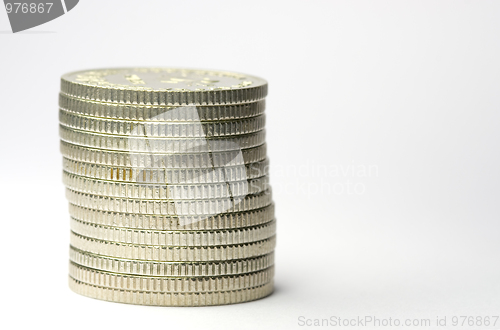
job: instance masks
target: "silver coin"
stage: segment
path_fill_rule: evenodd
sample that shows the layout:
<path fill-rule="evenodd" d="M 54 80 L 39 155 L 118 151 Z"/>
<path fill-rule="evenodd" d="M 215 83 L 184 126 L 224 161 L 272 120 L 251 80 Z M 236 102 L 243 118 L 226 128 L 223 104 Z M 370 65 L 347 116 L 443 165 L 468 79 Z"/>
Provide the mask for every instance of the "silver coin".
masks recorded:
<path fill-rule="evenodd" d="M 139 121 L 119 120 L 113 119 L 89 117 L 75 114 L 64 110 L 59 110 L 59 116 L 60 124 L 66 127 L 92 133 L 118 135 L 135 137 L 134 136 L 157 138 L 175 138 L 226 137 L 230 138 L 235 136 L 254 133 L 263 130 L 265 126 L 265 115 L 238 120 L 224 121 L 216 121 L 204 123 L 194 121 L 190 122 L 180 122 L 158 121 L 158 117 L 156 121 L 143 120 Z"/>
<path fill-rule="evenodd" d="M 167 121 L 172 122 L 206 122 L 244 119 L 262 115 L 265 110 L 265 100 L 261 100 L 254 102 L 231 105 L 199 106 L 162 106 L 131 104 L 107 103 L 76 98 L 60 93 L 59 96 L 59 106 L 61 110 L 79 115 L 94 117 L 123 120 L 144 121 L 146 120 L 150 122 L 156 121 L 161 122 Z M 195 107 L 196 112 L 192 111 Z"/>
<path fill-rule="evenodd" d="M 207 306 L 231 304 L 246 302 L 262 298 L 270 295 L 273 291 L 273 281 L 263 285 L 252 288 L 241 289 L 241 290 L 192 293 L 154 292 L 121 290 L 91 285 L 74 279 L 69 276 L 69 287 L 76 293 L 93 298 L 98 299 L 115 302 L 144 305 L 167 306 Z"/>
<path fill-rule="evenodd" d="M 87 178 L 69 173 L 63 171 L 63 183 L 72 190 L 84 193 L 99 195 L 105 195 L 111 197 L 153 199 L 181 199 L 179 200 L 195 199 L 230 198 L 238 196 L 243 196 L 257 194 L 269 188 L 269 177 L 265 176 L 251 180 L 233 181 L 218 183 L 199 184 L 195 183 L 171 184 L 165 181 L 164 184 L 144 182 L 127 183 Z"/>
<path fill-rule="evenodd" d="M 110 226 L 128 229 L 151 230 L 221 230 L 257 226 L 268 222 L 274 219 L 274 204 L 259 208 L 246 211 L 222 213 L 211 216 L 202 215 L 192 216 L 175 216 L 133 213 L 126 213 L 110 211 L 104 211 L 83 207 L 69 203 L 69 213 L 73 218 L 97 225 Z"/>
<path fill-rule="evenodd" d="M 266 269 L 244 274 L 215 276 L 211 277 L 185 277 L 145 276 L 118 274 L 92 269 L 70 262 L 69 274 L 73 279 L 96 286 L 122 290 L 154 292 L 164 292 L 195 293 L 237 290 L 259 286 L 268 283 L 273 279 L 274 273 L 273 265 Z"/>
<path fill-rule="evenodd" d="M 226 261 L 200 262 L 164 262 L 135 260 L 103 256 L 76 249 L 70 246 L 70 260 L 77 264 L 99 270 L 115 273 L 134 275 L 159 276 L 189 277 L 202 276 L 210 276 L 231 275 L 247 273 L 262 270 L 274 265 L 274 253 L 271 253 L 256 257 L 241 259 L 237 259 Z"/>
<path fill-rule="evenodd" d="M 220 71 L 171 68 L 120 68 L 116 69 L 100 69 L 75 72 L 63 75 L 61 79 L 61 92 L 68 95 L 79 98 L 105 102 L 132 104 L 170 105 L 176 106 L 181 105 L 211 105 L 244 103 L 264 99 L 267 94 L 267 83 L 264 79 L 244 74 Z"/>
<path fill-rule="evenodd" d="M 263 240 L 275 235 L 276 231 L 276 221 L 272 221 L 258 226 L 233 229 L 214 231 L 161 231 L 139 230 L 97 225 L 83 221 L 71 218 L 70 227 L 72 231 L 83 236 L 108 241 L 132 244 L 145 245 L 186 246 L 207 246 L 228 245 L 241 244 Z"/>
<path fill-rule="evenodd" d="M 227 166 L 208 168 L 152 168 L 116 166 L 101 165 L 92 163 L 76 161 L 63 156 L 63 171 L 73 174 L 89 178 L 122 182 L 129 182 L 182 184 L 189 183 L 195 184 L 212 183 L 216 183 L 247 180 L 258 178 L 269 174 L 269 162 L 267 159 L 257 162 L 244 165 Z"/>
<path fill-rule="evenodd" d="M 259 241 L 233 245 L 203 246 L 188 247 L 180 246 L 150 245 L 138 245 L 101 240 L 87 237 L 71 232 L 70 240 L 70 244 L 77 249 L 100 255 L 118 258 L 152 261 L 172 261 L 176 262 L 183 261 L 195 262 L 202 261 L 221 261 L 255 257 L 271 253 L 274 249 L 276 241 L 275 236 Z"/>
<path fill-rule="evenodd" d="M 204 216 L 208 218 L 219 214 L 233 212 L 247 211 L 264 207 L 270 205 L 272 202 L 271 190 L 267 190 L 255 195 L 239 196 L 230 197 L 230 198 L 186 200 L 175 199 L 165 200 L 153 200 L 111 197 L 104 195 L 97 195 L 78 192 L 67 188 L 66 191 L 66 196 L 69 202 L 73 204 L 92 209 L 116 212 L 178 216 L 181 222 L 185 223 L 193 216 Z"/>

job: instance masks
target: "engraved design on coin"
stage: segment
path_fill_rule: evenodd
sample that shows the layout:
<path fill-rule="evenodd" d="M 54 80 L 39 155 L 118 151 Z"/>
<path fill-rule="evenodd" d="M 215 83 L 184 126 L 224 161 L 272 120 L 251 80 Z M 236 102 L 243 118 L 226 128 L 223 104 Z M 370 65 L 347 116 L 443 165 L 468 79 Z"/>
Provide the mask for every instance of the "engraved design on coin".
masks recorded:
<path fill-rule="evenodd" d="M 68 80 L 90 85 L 99 86 L 103 86 L 142 90 L 184 91 L 224 90 L 236 89 L 265 84 L 265 81 L 261 81 L 257 78 L 235 73 L 208 71 L 203 70 L 169 69 L 155 68 L 147 69 L 136 68 L 132 69 L 114 69 L 79 72 L 66 76 Z"/>

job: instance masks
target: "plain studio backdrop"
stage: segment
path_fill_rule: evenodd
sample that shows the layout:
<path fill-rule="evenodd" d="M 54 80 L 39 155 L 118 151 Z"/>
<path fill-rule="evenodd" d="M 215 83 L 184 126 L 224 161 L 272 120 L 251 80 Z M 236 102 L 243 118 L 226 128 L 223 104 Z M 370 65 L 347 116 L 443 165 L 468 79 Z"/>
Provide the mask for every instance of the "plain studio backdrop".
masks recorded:
<path fill-rule="evenodd" d="M 1 182 L 2 221 L 1 260 L 2 297 L 6 308 L 1 322 L 33 327 L 44 324 L 52 329 L 133 328 L 148 329 L 210 329 L 303 328 L 301 320 L 373 316 L 380 319 L 431 319 L 446 316 L 449 329 L 454 316 L 492 317 L 500 315 L 500 156 L 500 1 L 110 1 L 84 0 L 64 16 L 23 33 L 11 34 L 6 11 L 0 10 L 0 32 Z M 62 162 L 58 138 L 58 94 L 61 74 L 74 70 L 125 66 L 170 66 L 230 70 L 261 76 L 269 81 L 267 108 L 267 137 L 278 226 L 275 293 L 268 298 L 244 304 L 202 308 L 158 308 L 110 303 L 72 294 L 67 285 L 69 234 L 69 218 L 62 180 Z"/>

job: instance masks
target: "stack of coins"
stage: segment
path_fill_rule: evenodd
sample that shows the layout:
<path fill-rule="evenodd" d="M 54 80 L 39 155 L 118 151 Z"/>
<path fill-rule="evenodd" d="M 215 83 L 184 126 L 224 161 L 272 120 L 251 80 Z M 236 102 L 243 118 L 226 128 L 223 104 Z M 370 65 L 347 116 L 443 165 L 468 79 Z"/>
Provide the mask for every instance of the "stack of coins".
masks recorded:
<path fill-rule="evenodd" d="M 92 69 L 62 76 L 60 99 L 60 133 L 63 158 L 63 180 L 66 186 L 71 225 L 70 268 L 69 281 L 72 290 L 82 295 L 110 301 L 136 304 L 174 306 L 200 306 L 238 303 L 265 297 L 273 291 L 275 232 L 274 208 L 269 185 L 265 138 L 264 98 L 267 94 L 266 80 L 243 74 L 201 70 L 159 68 Z"/>

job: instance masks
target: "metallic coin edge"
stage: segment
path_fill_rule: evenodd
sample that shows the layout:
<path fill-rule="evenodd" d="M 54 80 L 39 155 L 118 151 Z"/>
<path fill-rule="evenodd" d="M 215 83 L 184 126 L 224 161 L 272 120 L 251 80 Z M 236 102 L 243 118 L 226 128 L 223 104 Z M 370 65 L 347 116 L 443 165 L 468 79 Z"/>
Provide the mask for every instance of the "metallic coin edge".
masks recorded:
<path fill-rule="evenodd" d="M 274 265 L 258 271 L 242 274 L 202 277 L 177 277 L 163 276 L 157 277 L 138 275 L 133 275 L 113 273 L 94 269 L 79 265 L 70 261 L 69 266 L 69 275 L 78 281 L 92 285 L 114 289 L 151 292 L 178 292 L 193 293 L 237 290 L 262 285 L 269 282 L 274 276 Z"/>
<path fill-rule="evenodd" d="M 111 103 L 78 98 L 63 93 L 59 93 L 59 108 L 72 113 L 85 115 L 90 117 L 112 119 L 135 120 L 148 120 L 153 121 L 152 118 L 171 110 L 178 109 L 178 106 L 145 105 L 117 103 Z M 245 103 L 226 105 L 214 105 L 196 106 L 199 116 L 193 120 L 203 122 L 222 121 L 226 120 L 250 118 L 265 113 L 266 103 L 264 98 L 260 100 Z M 181 120 L 171 120 L 177 122 L 193 122 L 188 118 L 185 117 Z"/>
<path fill-rule="evenodd" d="M 231 229 L 249 227 L 265 223 L 274 219 L 274 202 L 264 207 L 251 210 L 228 213 L 223 213 L 207 218 L 201 218 L 204 216 L 193 216 L 193 219 L 186 225 L 181 225 L 179 221 L 178 217 L 165 215 L 153 215 L 107 211 L 92 209 L 69 203 L 69 210 L 70 216 L 83 221 L 98 225 L 110 226 L 118 228 L 145 230 L 216 230 Z"/>
<path fill-rule="evenodd" d="M 142 121 L 129 121 L 114 119 L 94 118 L 81 115 L 75 115 L 64 110 L 60 109 L 59 116 L 59 121 L 60 125 L 77 130 L 87 132 L 115 136 L 144 136 L 144 132 L 149 133 L 147 137 L 164 138 L 188 138 L 235 137 L 240 135 L 251 134 L 265 129 L 265 114 L 254 117 L 236 120 L 220 121 L 214 121 L 206 123 L 193 121 L 194 122 L 172 122 L 166 121 L 162 122 L 156 121 L 156 122 L 144 120 Z M 156 131 L 170 132 L 170 135 L 162 134 L 156 134 Z M 144 128 L 134 132 L 135 129 L 141 126 Z M 192 132 L 193 134 L 186 134 L 181 132 Z"/>
<path fill-rule="evenodd" d="M 257 178 L 265 175 L 269 175 L 269 160 L 267 158 L 261 161 L 248 164 L 234 165 L 212 168 L 147 168 L 141 170 L 146 171 L 148 179 L 147 183 L 165 183 L 165 180 L 159 181 L 159 178 L 169 178 L 173 180 L 172 184 L 179 183 L 179 177 L 189 178 L 197 184 L 201 184 L 220 183 L 230 181 L 238 181 L 245 180 L 240 177 L 236 178 L 239 172 L 243 172 L 243 166 L 246 180 Z M 127 166 L 114 166 L 97 164 L 86 162 L 77 161 L 63 156 L 63 171 L 85 178 L 126 183 L 128 182 L 135 183 L 137 178 L 133 178 L 133 173 L 138 168 Z M 213 177 L 224 174 L 224 181 L 218 180 L 208 180 L 207 177 Z M 152 179 L 157 177 L 158 181 Z M 202 181 L 199 180 L 203 177 Z"/>
<path fill-rule="evenodd" d="M 72 291 L 81 295 L 96 299 L 108 301 L 132 304 L 162 306 L 210 306 L 232 304 L 246 302 L 263 298 L 272 294 L 274 287 L 274 280 L 268 283 L 258 287 L 226 292 L 200 293 L 190 293 L 186 294 L 178 293 L 160 293 L 135 291 L 117 290 L 99 287 L 86 284 L 75 280 L 69 277 L 69 286 Z"/>
<path fill-rule="evenodd" d="M 266 268 L 270 266 L 274 265 L 274 251 L 263 255 L 250 258 L 229 260 L 229 261 L 189 262 L 167 262 L 153 261 L 135 260 L 98 255 L 90 252 L 80 250 L 70 245 L 70 261 L 80 265 L 99 270 L 122 274 L 136 275 L 188 277 L 207 276 L 233 275 L 256 271 Z"/>
<path fill-rule="evenodd" d="M 235 166 L 253 163 L 266 159 L 267 145 L 264 143 L 258 146 L 250 148 L 241 148 L 244 163 L 221 163 L 219 159 L 225 159 L 229 158 L 234 161 L 235 151 L 223 151 L 207 153 L 170 153 L 154 154 L 120 151 L 106 150 L 81 146 L 63 141 L 60 141 L 60 150 L 63 156 L 69 159 L 85 162 L 92 162 L 99 165 L 118 166 L 134 166 L 131 162 L 131 155 L 140 157 L 151 156 L 157 157 L 162 161 L 162 165 L 152 164 L 142 164 L 143 167 L 150 168 L 166 168 L 174 169 L 179 168 L 202 169 L 225 166 Z M 163 165 L 165 157 L 171 158 L 168 165 Z M 173 166 L 170 162 L 182 162 L 182 165 Z M 201 162 L 202 158 L 209 158 L 211 161 Z M 185 165 L 189 160 L 192 164 L 199 163 L 196 165 Z M 213 162 L 217 159 L 217 163 Z"/>
<path fill-rule="evenodd" d="M 254 195 L 266 190 L 270 187 L 270 180 L 268 175 L 247 180 L 229 181 L 214 183 L 198 183 L 188 184 L 170 183 L 166 182 L 162 183 L 138 182 L 116 182 L 109 180 L 90 178 L 77 175 L 63 171 L 63 184 L 72 190 L 88 194 L 122 198 L 154 200 L 173 198 L 177 200 L 192 199 L 207 199 L 240 197 L 248 195 Z"/>
<path fill-rule="evenodd" d="M 87 251 L 96 254 L 112 257 L 137 260 L 158 261 L 191 261 L 195 262 L 200 261 L 224 261 L 236 259 L 249 258 L 267 254 L 274 250 L 276 243 L 276 236 L 259 241 L 241 244 L 230 245 L 210 246 L 193 247 L 171 246 L 138 245 L 112 242 L 90 238 L 75 233 L 70 230 L 70 244 L 77 249 Z"/>
<path fill-rule="evenodd" d="M 276 220 L 257 226 L 234 229 L 235 230 L 211 231 L 152 231 L 128 229 L 96 225 L 70 218 L 70 228 L 73 232 L 86 237 L 113 242 L 138 245 L 157 245 L 186 246 L 190 247 L 199 246 L 213 246 L 243 244 L 262 240 L 276 235 Z"/>

